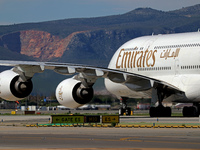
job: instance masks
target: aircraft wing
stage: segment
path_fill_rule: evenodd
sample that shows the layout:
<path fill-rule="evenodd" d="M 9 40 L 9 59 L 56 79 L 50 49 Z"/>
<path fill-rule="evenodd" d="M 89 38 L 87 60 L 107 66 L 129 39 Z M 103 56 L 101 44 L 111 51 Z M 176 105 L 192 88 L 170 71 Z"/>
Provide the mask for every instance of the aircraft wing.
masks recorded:
<path fill-rule="evenodd" d="M 91 66 L 74 64 L 66 63 L 46 62 L 25 61 L 14 61 L 0 60 L 0 65 L 3 66 L 14 66 L 13 71 L 17 72 L 17 73 L 21 74 L 23 73 L 26 77 L 30 77 L 30 78 L 36 73 L 40 73 L 47 69 L 53 70 L 59 74 L 68 75 L 79 73 L 81 78 L 94 79 L 93 81 L 96 81 L 96 79 L 101 77 L 110 79 L 112 81 L 116 83 L 120 83 L 126 85 L 128 88 L 140 91 L 140 88 L 137 88 L 144 84 L 146 85 L 147 84 L 152 87 L 163 86 L 167 87 L 168 89 L 174 93 L 178 92 L 182 92 L 180 89 L 166 82 L 152 78 L 138 74 L 126 72 L 121 71 L 112 69 L 96 67 Z M 139 86 L 136 88 L 134 87 Z"/>

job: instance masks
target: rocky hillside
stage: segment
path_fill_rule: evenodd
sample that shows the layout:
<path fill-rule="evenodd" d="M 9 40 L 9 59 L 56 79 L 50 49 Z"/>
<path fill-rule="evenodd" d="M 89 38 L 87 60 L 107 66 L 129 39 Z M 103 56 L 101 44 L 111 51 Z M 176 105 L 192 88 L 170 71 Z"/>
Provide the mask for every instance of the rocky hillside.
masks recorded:
<path fill-rule="evenodd" d="M 69 44 L 73 37 L 78 34 L 83 32 L 75 32 L 66 37 L 67 38 L 62 39 L 57 36 L 51 35 L 50 33 L 42 31 L 32 30 L 23 30 L 25 31 L 21 31 L 9 34 L 3 35 L 0 40 L 0 45 L 1 47 L 6 48 L 14 52 L 20 53 L 20 54 L 33 57 L 34 58 L 41 60 L 46 60 L 44 61 L 50 60 L 54 58 L 58 58 L 62 57 L 64 52 L 66 51 Z"/>

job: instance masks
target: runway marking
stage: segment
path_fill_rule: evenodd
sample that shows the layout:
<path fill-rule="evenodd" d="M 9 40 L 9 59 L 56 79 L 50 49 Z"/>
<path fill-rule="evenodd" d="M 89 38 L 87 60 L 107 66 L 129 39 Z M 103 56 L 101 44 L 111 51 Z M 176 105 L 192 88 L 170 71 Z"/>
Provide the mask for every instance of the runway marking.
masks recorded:
<path fill-rule="evenodd" d="M 128 141 L 132 142 L 130 141 L 137 142 L 150 142 L 154 143 L 152 142 L 161 143 L 170 143 L 185 144 L 195 144 L 200 145 L 200 143 L 190 142 L 183 142 L 179 141 L 181 142 L 166 141 L 156 141 L 144 139 L 138 140 L 140 139 L 136 140 L 133 139 L 137 138 L 149 138 L 149 136 L 145 137 L 146 136 L 142 137 L 133 137 L 121 138 L 120 141 L 126 141 L 130 142 Z M 157 136 L 160 137 L 162 136 Z"/>
<path fill-rule="evenodd" d="M 120 138 L 120 141 L 130 141 L 139 142 L 143 142 L 140 140 L 131 140 L 129 139 L 135 138 L 135 139 L 140 137 L 129 137 L 127 138 Z"/>

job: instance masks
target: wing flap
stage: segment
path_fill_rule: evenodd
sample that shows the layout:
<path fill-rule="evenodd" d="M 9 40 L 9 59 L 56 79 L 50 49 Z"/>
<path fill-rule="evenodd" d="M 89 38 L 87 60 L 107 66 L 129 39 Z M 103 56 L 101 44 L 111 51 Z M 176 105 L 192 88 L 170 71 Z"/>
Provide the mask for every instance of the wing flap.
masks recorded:
<path fill-rule="evenodd" d="M 150 80 L 141 78 L 141 77 L 134 76 L 128 75 L 125 84 L 129 89 L 137 91 L 144 91 L 149 89 L 152 88 L 151 83 L 150 85 Z"/>

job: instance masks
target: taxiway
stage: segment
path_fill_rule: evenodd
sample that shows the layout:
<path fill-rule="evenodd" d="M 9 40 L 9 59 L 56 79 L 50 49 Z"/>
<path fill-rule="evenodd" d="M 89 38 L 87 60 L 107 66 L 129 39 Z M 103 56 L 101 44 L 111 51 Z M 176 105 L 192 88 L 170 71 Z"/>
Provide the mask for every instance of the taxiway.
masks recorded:
<path fill-rule="evenodd" d="M 65 148 L 69 149 L 73 148 L 84 149 L 88 148 L 91 149 L 99 149 L 103 148 L 105 149 L 109 148 L 120 149 L 124 148 L 141 149 L 155 148 L 164 149 L 200 149 L 200 129 L 159 129 L 123 128 L 99 128 L 77 127 L 65 128 L 61 127 L 57 128 L 52 127 L 44 128 L 45 127 L 38 128 L 16 127 L 12 127 L 0 126 L 0 149 L 38 149 L 49 148 L 56 149 Z"/>

